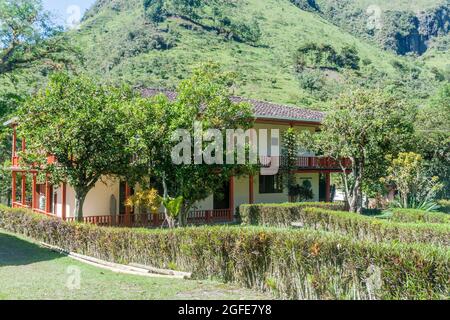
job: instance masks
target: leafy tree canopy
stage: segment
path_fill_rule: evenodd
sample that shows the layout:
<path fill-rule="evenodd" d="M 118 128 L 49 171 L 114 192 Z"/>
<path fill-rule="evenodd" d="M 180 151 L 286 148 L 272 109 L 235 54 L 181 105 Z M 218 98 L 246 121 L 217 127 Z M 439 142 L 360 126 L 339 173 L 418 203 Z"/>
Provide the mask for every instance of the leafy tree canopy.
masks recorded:
<path fill-rule="evenodd" d="M 123 105 L 133 97 L 131 90 L 124 88 L 116 88 L 97 84 L 92 80 L 82 77 L 71 77 L 66 74 L 61 73 L 52 76 L 46 89 L 41 91 L 20 108 L 19 134 L 27 140 L 27 152 L 24 156 L 26 164 L 33 166 L 37 163 L 41 167 L 47 172 L 51 172 L 55 183 L 66 180 L 74 189 L 76 193 L 76 214 L 78 218 L 82 217 L 82 206 L 87 193 L 92 189 L 100 178 L 106 175 L 120 174 L 127 168 L 131 158 L 128 151 L 127 138 L 118 130 L 128 124 Z M 57 165 L 47 165 L 44 158 L 48 155 L 54 155 L 57 160 Z"/>
<path fill-rule="evenodd" d="M 396 154 L 405 148 L 407 142 L 411 140 L 413 132 L 413 124 L 415 113 L 413 108 L 401 101 L 379 90 L 372 90 L 358 89 L 344 94 L 335 101 L 334 109 L 327 114 L 320 132 L 316 134 L 305 132 L 300 136 L 301 143 L 308 148 L 326 156 L 329 156 L 339 161 L 346 158 L 350 159 L 352 171 L 348 174 L 342 164 L 345 189 L 352 212 L 362 212 L 362 189 L 364 184 L 379 180 L 386 171 L 387 163 L 385 154 Z"/>

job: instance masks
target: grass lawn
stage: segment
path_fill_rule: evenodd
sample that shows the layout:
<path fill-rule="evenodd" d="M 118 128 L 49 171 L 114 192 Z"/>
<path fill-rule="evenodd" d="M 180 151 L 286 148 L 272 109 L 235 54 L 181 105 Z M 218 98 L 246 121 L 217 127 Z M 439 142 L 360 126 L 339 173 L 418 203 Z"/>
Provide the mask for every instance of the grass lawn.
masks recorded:
<path fill-rule="evenodd" d="M 0 299 L 99 299 L 110 299 L 114 300 L 135 299 L 221 299 L 233 300 L 254 299 L 266 299 L 270 297 L 252 291 L 213 281 L 184 280 L 160 278 L 152 278 L 120 274 L 81 263 L 70 258 L 43 248 L 25 239 L 12 234 L 0 231 Z"/>

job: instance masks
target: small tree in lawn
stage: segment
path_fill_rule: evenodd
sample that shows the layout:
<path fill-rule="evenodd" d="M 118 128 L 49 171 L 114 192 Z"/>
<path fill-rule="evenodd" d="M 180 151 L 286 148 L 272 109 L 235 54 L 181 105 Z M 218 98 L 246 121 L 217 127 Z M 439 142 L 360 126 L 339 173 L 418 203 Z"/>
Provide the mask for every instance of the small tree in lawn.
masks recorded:
<path fill-rule="evenodd" d="M 410 140 L 413 130 L 413 120 L 416 113 L 409 106 L 379 90 L 357 90 L 343 95 L 334 103 L 334 109 L 327 114 L 320 132 L 312 135 L 309 131 L 302 132 L 300 140 L 301 144 L 313 151 L 332 158 L 339 162 L 342 170 L 344 188 L 351 212 L 362 212 L 363 184 L 379 179 L 384 176 L 388 165 L 386 158 L 387 154 L 395 155 L 402 150 L 406 142 Z M 343 161 L 346 157 L 351 160 L 351 172 L 348 173 Z"/>
<path fill-rule="evenodd" d="M 232 176 L 248 168 L 238 165 L 225 165 L 223 161 L 226 153 L 226 148 L 215 150 L 214 146 L 225 144 L 225 130 L 238 128 L 247 129 L 251 127 L 254 119 L 252 110 L 250 105 L 246 103 L 234 103 L 230 98 L 234 77 L 230 74 L 221 72 L 217 65 L 205 64 L 200 68 L 196 69 L 191 77 L 180 84 L 178 88 L 178 95 L 175 101 L 170 101 L 163 95 L 148 99 L 141 99 L 132 105 L 128 112 L 134 115 L 129 117 L 137 121 L 133 126 L 137 131 L 129 135 L 132 147 L 137 156 L 131 171 L 137 177 L 146 175 L 162 186 L 164 203 L 168 203 L 168 199 L 179 199 L 181 204 L 178 216 L 179 225 L 187 224 L 187 214 L 195 203 L 204 199 L 221 188 Z M 204 130 L 211 129 L 218 129 L 222 135 L 222 141 L 204 141 L 201 146 L 202 150 L 212 146 L 214 158 L 223 160 L 209 165 L 203 161 L 199 164 L 194 164 L 194 155 L 191 149 L 187 150 L 187 163 L 174 163 L 172 155 L 175 147 L 180 144 L 180 140 L 174 140 L 174 134 L 178 128 L 183 130 L 188 143 L 193 147 L 194 127 L 195 122 L 200 123 Z M 166 206 L 166 218 L 169 222 L 173 217 Z"/>
<path fill-rule="evenodd" d="M 428 210 L 432 210 L 438 207 L 434 201 L 437 193 L 442 189 L 443 185 L 436 176 L 432 177 L 428 176 L 424 165 L 424 161 L 421 155 L 411 152 L 406 152 L 404 153 L 400 153 L 397 158 L 387 157 L 390 162 L 390 165 L 388 169 L 388 175 L 383 181 L 394 183 L 399 193 L 400 202 L 393 204 L 403 208 L 418 208 Z"/>
<path fill-rule="evenodd" d="M 75 216 L 81 220 L 83 216 L 83 204 L 88 193 L 102 176 L 119 174 L 128 167 L 130 159 L 125 135 L 119 132 L 118 128 L 127 127 L 127 119 L 123 111 L 124 103 L 133 97 L 130 90 L 97 85 L 92 81 L 83 77 L 71 77 L 65 74 L 57 74 L 52 77 L 46 89 L 41 91 L 20 108 L 20 116 L 19 133 L 27 140 L 27 152 L 24 156 L 25 161 L 31 165 L 37 161 L 40 168 L 51 174 L 54 184 L 65 180 L 75 189 Z M 53 165 L 47 165 L 44 159 L 48 155 L 55 155 L 57 163 Z"/>

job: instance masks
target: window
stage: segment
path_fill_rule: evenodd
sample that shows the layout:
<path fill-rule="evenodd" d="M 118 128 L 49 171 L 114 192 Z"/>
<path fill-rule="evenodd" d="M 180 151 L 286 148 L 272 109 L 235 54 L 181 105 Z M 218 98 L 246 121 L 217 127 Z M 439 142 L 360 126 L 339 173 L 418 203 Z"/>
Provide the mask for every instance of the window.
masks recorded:
<path fill-rule="evenodd" d="M 266 176 L 260 175 L 259 180 L 259 193 L 261 194 L 276 193 L 283 193 L 283 186 L 282 175 L 278 174 L 279 175 Z"/>

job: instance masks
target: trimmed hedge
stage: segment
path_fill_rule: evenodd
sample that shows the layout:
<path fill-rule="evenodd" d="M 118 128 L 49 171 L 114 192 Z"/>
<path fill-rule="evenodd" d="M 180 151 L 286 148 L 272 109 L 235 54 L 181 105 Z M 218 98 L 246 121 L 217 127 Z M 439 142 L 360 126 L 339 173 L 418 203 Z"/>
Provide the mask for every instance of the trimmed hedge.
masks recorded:
<path fill-rule="evenodd" d="M 252 224 L 259 224 L 264 226 L 285 227 L 290 227 L 292 222 L 297 222 L 308 228 L 346 234 L 358 239 L 374 241 L 378 242 L 396 240 L 409 243 L 418 242 L 449 246 L 450 244 L 450 225 L 422 223 L 418 224 L 404 223 L 400 223 L 377 219 L 357 214 L 340 211 L 329 210 L 304 206 L 282 204 L 284 205 L 246 205 L 241 208 L 243 216 L 249 217 Z"/>
<path fill-rule="evenodd" d="M 301 213 L 303 209 L 313 207 L 331 210 L 341 211 L 345 210 L 345 204 L 337 202 L 332 203 L 318 202 L 305 202 L 301 203 L 268 204 L 262 204 L 242 205 L 240 208 L 240 212 L 242 223 L 246 225 L 260 225 L 265 226 L 286 227 L 299 220 Z"/>
<path fill-rule="evenodd" d="M 449 214 L 450 214 L 450 200 L 441 200 L 437 202 L 440 207 L 439 211 Z"/>
<path fill-rule="evenodd" d="M 207 227 L 166 230 L 152 230 L 108 228 L 76 223 L 69 223 L 53 218 L 33 214 L 27 211 L 0 208 L 0 228 L 27 236 L 68 250 L 119 263 L 141 263 L 163 268 L 174 266 L 181 270 L 193 272 L 195 278 L 215 277 L 227 282 L 233 282 L 251 288 L 271 291 L 281 298 L 296 299 L 449 299 L 448 271 L 449 267 L 449 251 L 422 244 L 409 245 L 400 243 L 382 244 L 355 240 L 349 237 L 314 231 L 247 227 Z"/>
<path fill-rule="evenodd" d="M 450 214 L 439 212 L 429 212 L 420 210 L 408 209 L 395 209 L 391 212 L 393 213 L 391 219 L 393 221 L 399 222 L 416 223 L 450 223 Z"/>

